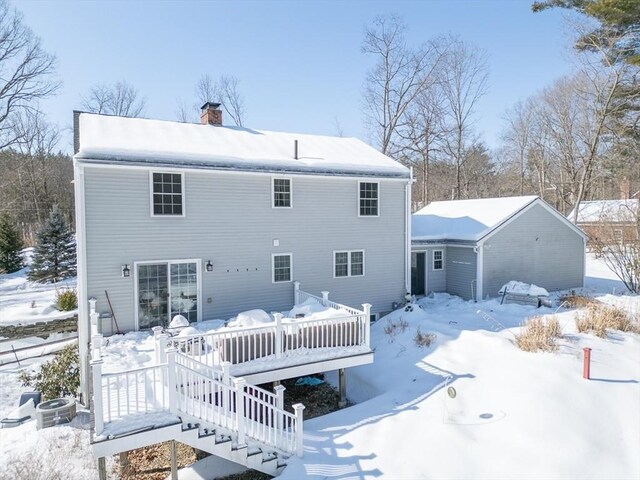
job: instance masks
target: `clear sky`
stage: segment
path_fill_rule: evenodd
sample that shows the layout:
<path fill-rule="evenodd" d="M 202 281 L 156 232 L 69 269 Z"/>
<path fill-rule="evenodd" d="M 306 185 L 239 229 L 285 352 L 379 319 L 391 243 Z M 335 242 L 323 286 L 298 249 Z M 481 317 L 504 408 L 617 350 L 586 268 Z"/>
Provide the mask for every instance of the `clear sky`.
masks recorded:
<path fill-rule="evenodd" d="M 569 38 L 564 30 L 561 11 L 532 14 L 529 0 L 315 1 L 184 1 L 178 2 L 126 1 L 14 1 L 15 6 L 24 14 L 25 21 L 43 41 L 43 47 L 58 57 L 58 72 L 64 86 L 57 96 L 42 102 L 41 106 L 51 120 L 70 128 L 73 108 L 80 108 L 82 98 L 95 83 L 112 83 L 123 79 L 138 88 L 147 101 L 146 117 L 175 120 L 178 103 L 195 104 L 195 84 L 202 74 L 237 76 L 247 107 L 246 126 L 259 129 L 336 135 L 338 121 L 345 135 L 368 139 L 362 122 L 361 93 L 366 72 L 374 62 L 360 51 L 365 26 L 378 14 L 397 13 L 409 24 L 408 43 L 416 45 L 440 33 L 455 32 L 487 51 L 490 64 L 489 93 L 478 107 L 478 129 L 490 146 L 497 147 L 505 110 L 516 102 L 536 92 L 570 70 Z M 69 131 L 62 148 L 70 150 L 71 136 Z"/>

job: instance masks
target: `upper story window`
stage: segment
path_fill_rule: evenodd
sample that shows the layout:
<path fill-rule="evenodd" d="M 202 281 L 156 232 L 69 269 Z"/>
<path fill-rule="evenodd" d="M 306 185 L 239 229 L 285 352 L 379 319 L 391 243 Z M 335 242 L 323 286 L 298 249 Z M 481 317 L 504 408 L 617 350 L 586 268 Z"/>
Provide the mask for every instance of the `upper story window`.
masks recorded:
<path fill-rule="evenodd" d="M 291 179 L 287 178 L 272 178 L 272 206 L 275 208 L 292 208 L 292 200 Z"/>
<path fill-rule="evenodd" d="M 434 250 L 433 253 L 433 270 L 443 270 L 444 267 L 443 262 L 443 250 Z"/>
<path fill-rule="evenodd" d="M 364 276 L 364 250 L 359 250 L 357 251 L 338 251 L 334 252 L 334 276 L 337 277 Z"/>
<path fill-rule="evenodd" d="M 292 278 L 292 254 L 272 254 L 272 260 L 273 274 L 272 279 L 273 283 L 286 282 L 290 282 Z"/>
<path fill-rule="evenodd" d="M 359 216 L 378 216 L 379 212 L 379 184 L 376 182 L 359 182 Z"/>
<path fill-rule="evenodd" d="M 151 190 L 152 194 L 151 203 L 152 207 L 151 211 L 153 216 L 184 216 L 184 178 L 182 173 L 170 173 L 152 172 L 151 177 Z"/>

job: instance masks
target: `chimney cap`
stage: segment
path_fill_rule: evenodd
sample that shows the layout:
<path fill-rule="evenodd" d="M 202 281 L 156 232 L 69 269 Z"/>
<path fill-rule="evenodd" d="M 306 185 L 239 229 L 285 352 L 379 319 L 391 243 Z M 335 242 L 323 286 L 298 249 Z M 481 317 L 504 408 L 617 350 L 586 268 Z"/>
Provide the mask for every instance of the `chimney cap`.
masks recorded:
<path fill-rule="evenodd" d="M 210 108 L 213 109 L 219 109 L 219 108 L 221 105 L 221 103 L 211 102 L 206 102 L 201 108 L 201 110 L 205 110 Z"/>

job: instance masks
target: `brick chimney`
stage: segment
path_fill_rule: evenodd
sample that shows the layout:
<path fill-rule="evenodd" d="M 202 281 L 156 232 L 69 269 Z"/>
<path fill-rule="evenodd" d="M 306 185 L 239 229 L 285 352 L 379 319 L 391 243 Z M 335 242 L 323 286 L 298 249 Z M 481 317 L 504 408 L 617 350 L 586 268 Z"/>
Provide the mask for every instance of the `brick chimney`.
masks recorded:
<path fill-rule="evenodd" d="M 620 198 L 621 200 L 625 200 L 631 198 L 631 193 L 630 182 L 628 178 L 623 178 L 620 182 L 619 190 L 620 192 Z"/>
<path fill-rule="evenodd" d="M 207 125 L 222 126 L 222 112 L 219 107 L 222 104 L 218 103 L 206 102 L 201 108 L 201 124 Z"/>

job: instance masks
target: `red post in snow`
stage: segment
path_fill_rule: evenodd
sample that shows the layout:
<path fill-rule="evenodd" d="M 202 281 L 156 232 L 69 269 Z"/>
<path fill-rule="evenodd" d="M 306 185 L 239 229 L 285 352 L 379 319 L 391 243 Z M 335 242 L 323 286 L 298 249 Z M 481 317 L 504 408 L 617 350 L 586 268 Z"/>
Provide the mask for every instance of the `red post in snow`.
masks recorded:
<path fill-rule="evenodd" d="M 583 373 L 583 378 L 588 379 L 590 379 L 590 364 L 591 352 L 591 348 L 585 347 L 583 349 L 584 354 Z"/>

